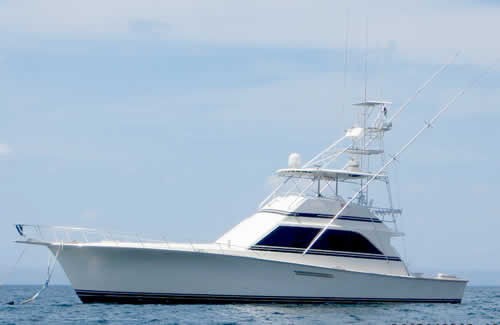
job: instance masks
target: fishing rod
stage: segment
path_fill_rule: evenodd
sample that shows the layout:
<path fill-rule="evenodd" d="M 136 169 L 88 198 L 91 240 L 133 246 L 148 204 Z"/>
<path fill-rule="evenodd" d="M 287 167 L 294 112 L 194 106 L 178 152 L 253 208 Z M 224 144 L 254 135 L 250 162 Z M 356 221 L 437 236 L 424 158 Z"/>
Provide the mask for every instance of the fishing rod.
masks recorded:
<path fill-rule="evenodd" d="M 422 91 L 429 86 L 432 81 L 448 67 L 451 65 L 460 54 L 460 52 L 457 52 L 443 65 L 431 75 L 431 77 L 424 82 L 417 90 L 412 96 L 410 96 L 406 102 L 398 108 L 398 110 L 391 116 L 387 122 L 391 122 L 414 100 L 415 100 Z M 326 161 L 331 160 L 326 165 L 330 164 L 334 160 L 341 154 L 352 148 L 348 147 L 340 152 L 332 155 L 321 158 L 321 156 L 325 154 L 338 144 L 339 141 L 337 141 L 322 151 L 305 164 L 304 168 L 309 166 L 314 163 L 317 164 Z M 367 146 L 373 142 L 375 138 L 371 138 L 368 143 Z M 347 136 L 343 136 L 340 140 L 343 140 Z"/>
<path fill-rule="evenodd" d="M 431 75 L 431 77 L 425 81 L 417 91 L 405 102 L 389 120 L 389 123 L 396 118 L 426 87 L 440 74 L 450 65 L 454 62 L 454 60 L 461 54 L 458 52 L 448 60 L 446 64 L 443 65 Z M 306 168 L 314 164 L 322 163 L 322 162 L 330 160 L 330 161 L 327 165 L 333 160 L 351 148 L 347 147 L 341 151 L 331 155 L 321 158 L 322 156 L 326 154 L 332 149 L 337 146 L 341 142 L 348 137 L 345 135 L 339 139 L 316 155 L 301 168 Z M 259 209 L 272 197 L 289 181 L 290 177 L 282 181 L 259 205 Z M 372 138 L 367 145 L 371 144 L 375 138 Z"/>
<path fill-rule="evenodd" d="M 458 51 L 450 60 L 433 74 L 420 88 L 416 91 L 414 95 L 407 100 L 389 119 L 387 122 L 392 122 L 406 107 L 412 101 L 431 83 L 433 79 L 443 71 L 450 65 L 453 63 L 456 58 L 460 55 L 460 51 Z"/>
<path fill-rule="evenodd" d="M 429 122 L 425 122 L 425 125 L 412 137 L 408 143 L 407 143 L 369 179 L 361 188 L 335 215 L 317 234 L 301 255 L 305 255 L 335 220 L 339 215 L 343 213 L 346 208 L 367 188 L 370 183 L 374 180 L 389 166 L 396 160 L 398 156 L 402 154 L 426 129 L 431 127 L 438 118 L 459 98 L 469 89 L 476 85 L 487 73 L 491 71 L 496 64 L 495 63 L 479 77 L 470 83 L 460 91 L 447 103 L 437 112 Z"/>

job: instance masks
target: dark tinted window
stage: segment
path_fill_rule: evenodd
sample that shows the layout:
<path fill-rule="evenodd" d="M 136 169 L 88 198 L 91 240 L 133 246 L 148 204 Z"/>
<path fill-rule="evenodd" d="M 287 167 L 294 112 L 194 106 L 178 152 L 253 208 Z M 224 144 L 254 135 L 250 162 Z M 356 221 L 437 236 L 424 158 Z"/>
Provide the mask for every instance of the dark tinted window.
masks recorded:
<path fill-rule="evenodd" d="M 370 241 L 360 234 L 355 232 L 339 230 L 327 230 L 318 240 L 311 249 L 364 253 L 383 254 Z M 282 247 L 301 248 L 305 249 L 321 229 L 315 228 L 310 228 L 286 226 L 280 226 L 273 231 L 263 239 L 257 243 L 257 245 L 274 246 Z"/>
<path fill-rule="evenodd" d="M 314 249 L 329 250 L 337 251 L 356 252 L 361 253 L 382 254 L 382 252 L 375 247 L 370 241 L 360 234 L 355 232 L 338 230 L 327 230 L 317 241 L 312 248 Z"/>
<path fill-rule="evenodd" d="M 307 247 L 316 235 L 320 229 L 298 227 L 284 226 L 280 226 L 273 231 L 263 239 L 257 243 L 257 245 L 276 246 L 282 247 L 303 248 L 307 248 Z"/>

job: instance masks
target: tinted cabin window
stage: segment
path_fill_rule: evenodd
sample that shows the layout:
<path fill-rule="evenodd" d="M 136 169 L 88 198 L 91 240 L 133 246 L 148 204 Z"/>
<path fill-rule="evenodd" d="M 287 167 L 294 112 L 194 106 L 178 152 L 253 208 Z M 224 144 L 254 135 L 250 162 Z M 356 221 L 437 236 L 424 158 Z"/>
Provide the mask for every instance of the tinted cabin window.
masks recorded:
<path fill-rule="evenodd" d="M 338 251 L 362 253 L 383 254 L 370 241 L 360 234 L 355 232 L 338 230 L 327 230 L 314 245 L 312 249 L 332 251 Z M 282 247 L 299 248 L 305 249 L 321 229 L 315 228 L 311 228 L 284 226 L 280 226 L 273 231 L 263 239 L 256 244 L 258 245 Z"/>
<path fill-rule="evenodd" d="M 383 253 L 375 247 L 370 241 L 360 234 L 355 232 L 348 231 L 334 230 L 327 230 L 318 240 L 311 249 L 341 251 L 362 253 L 381 254 Z"/>
<path fill-rule="evenodd" d="M 257 245 L 274 246 L 282 247 L 301 248 L 306 248 L 310 243 L 318 232 L 318 229 L 300 227 L 280 226 L 273 231 L 263 239 L 257 243 Z"/>

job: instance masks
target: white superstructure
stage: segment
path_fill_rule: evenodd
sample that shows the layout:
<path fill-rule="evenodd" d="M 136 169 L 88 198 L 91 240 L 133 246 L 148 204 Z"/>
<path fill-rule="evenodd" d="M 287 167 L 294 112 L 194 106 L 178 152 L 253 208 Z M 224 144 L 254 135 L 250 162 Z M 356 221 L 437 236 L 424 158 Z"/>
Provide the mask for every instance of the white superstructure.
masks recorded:
<path fill-rule="evenodd" d="M 385 160 L 384 134 L 392 129 L 392 119 L 388 117 L 391 102 L 365 101 L 354 105 L 356 116 L 355 123 L 340 139 L 302 166 L 300 156 L 294 153 L 289 158 L 289 167 L 275 172 L 281 181 L 274 191 L 262 202 L 255 214 L 245 219 L 211 244 L 181 244 L 122 237 L 87 229 L 17 225 L 23 243 L 45 245 L 56 255 L 80 299 L 84 302 L 165 303 L 267 302 L 401 302 L 461 302 L 467 281 L 446 275 L 430 277 L 410 273 L 405 263 L 391 243 L 391 238 L 404 235 L 397 230 L 396 221 L 402 210 L 393 206 L 387 168 L 392 160 Z"/>

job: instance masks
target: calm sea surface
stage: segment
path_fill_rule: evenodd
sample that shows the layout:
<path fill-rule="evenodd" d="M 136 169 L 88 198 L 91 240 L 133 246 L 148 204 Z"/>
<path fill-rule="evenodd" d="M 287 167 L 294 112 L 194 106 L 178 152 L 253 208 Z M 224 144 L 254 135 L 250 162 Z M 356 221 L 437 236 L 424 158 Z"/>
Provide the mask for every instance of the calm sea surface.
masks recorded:
<path fill-rule="evenodd" d="M 37 300 L 30 304 L 22 305 L 6 305 L 10 300 L 20 301 L 31 296 L 38 290 L 38 286 L 0 286 L 0 324 L 172 324 L 238 324 L 243 323 L 266 324 L 409 324 L 500 324 L 500 287 L 468 287 L 462 304 L 365 304 L 343 305 L 339 304 L 307 305 L 283 305 L 279 304 L 263 305 L 149 305 L 87 304 L 82 304 L 69 286 L 51 286 L 43 292 Z"/>

